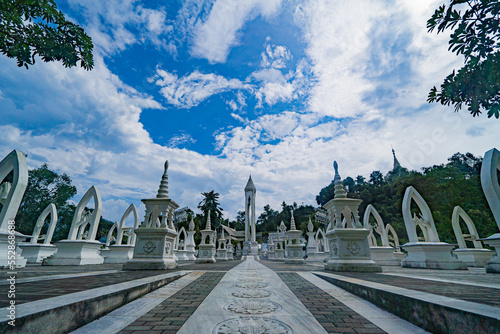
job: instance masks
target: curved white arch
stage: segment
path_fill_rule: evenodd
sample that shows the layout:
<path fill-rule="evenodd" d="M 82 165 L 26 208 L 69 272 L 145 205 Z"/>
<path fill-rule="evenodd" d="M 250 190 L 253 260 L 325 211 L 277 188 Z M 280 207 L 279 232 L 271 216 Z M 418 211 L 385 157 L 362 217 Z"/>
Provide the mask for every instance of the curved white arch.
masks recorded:
<path fill-rule="evenodd" d="M 322 244 L 324 248 L 324 252 L 329 252 L 329 248 L 326 236 L 324 231 L 323 231 L 320 227 L 316 233 L 315 239 L 318 246 L 319 248 L 320 243 Z M 321 234 L 322 239 L 320 241 L 319 237 Z"/>
<path fill-rule="evenodd" d="M 411 200 L 413 199 L 421 211 L 423 220 L 429 225 L 426 228 L 428 235 L 428 241 L 433 242 L 440 242 L 431 211 L 429 207 L 423 198 L 413 186 L 410 186 L 406 189 L 402 204 L 402 209 L 403 217 L 408 236 L 410 242 L 419 242 L 416 231 L 416 225 L 411 214 Z"/>
<path fill-rule="evenodd" d="M 95 240 L 96 235 L 101 216 L 102 207 L 102 203 L 99 191 L 96 186 L 91 186 L 87 191 L 78 204 L 76 208 L 71 227 L 68 236 L 68 240 L 76 240 L 78 236 L 79 228 L 81 227 L 85 228 L 85 226 L 80 226 L 85 223 L 90 224 L 88 236 L 87 236 L 86 240 Z M 84 211 L 86 206 L 93 197 L 94 201 L 94 209 L 90 218 L 89 222 L 84 222 L 82 218 L 82 214 Z"/>
<path fill-rule="evenodd" d="M 386 232 L 384 223 L 378 211 L 374 208 L 372 204 L 369 204 L 366 208 L 363 218 L 363 222 L 364 228 L 368 229 L 371 233 L 376 242 L 371 246 L 377 246 L 376 241 L 375 235 L 373 234 L 373 230 L 379 234 L 381 238 L 382 242 L 382 246 L 388 247 L 389 245 Z M 370 215 L 373 215 L 377 223 L 375 230 L 369 223 Z"/>
<path fill-rule="evenodd" d="M 177 249 L 177 250 L 186 250 L 187 236 L 187 232 L 186 232 L 184 227 L 181 227 L 181 228 L 178 233 L 176 237 Z M 181 239 L 181 235 L 185 236 L 184 237 L 184 243 L 182 247 L 182 249 L 178 249 L 180 248 L 178 247 Z"/>
<path fill-rule="evenodd" d="M 469 232 L 469 236 L 470 236 L 474 245 L 474 248 L 479 249 L 483 248 L 481 241 L 478 241 L 479 237 L 477 230 L 474 223 L 470 217 L 460 206 L 456 206 L 453 211 L 452 216 L 452 226 L 460 249 L 466 249 L 467 247 L 464 236 L 460 227 L 460 216 L 465 223 L 467 227 Z"/>
<path fill-rule="evenodd" d="M 10 172 L 13 172 L 13 182 L 9 190 L 6 186 L 7 193 L 4 201 L 2 209 L 0 212 L 0 230 L 8 230 L 9 221 L 14 221 L 21 202 L 28 183 L 28 171 L 25 157 L 23 153 L 17 150 L 14 150 L 6 156 L 0 163 L 0 185 Z"/>
<path fill-rule="evenodd" d="M 133 230 L 131 232 L 131 241 L 126 243 L 131 245 L 135 245 L 135 241 L 136 237 L 134 230 L 138 228 L 139 224 L 139 215 L 136 206 L 132 203 L 126 210 L 122 216 L 120 220 L 117 237 L 117 245 L 121 245 L 123 241 L 124 230 L 124 226 L 126 221 L 131 214 L 133 214 L 134 222 Z"/>
<path fill-rule="evenodd" d="M 500 153 L 497 149 L 493 148 L 485 153 L 482 164 L 481 171 L 481 184 L 486 198 L 498 227 L 500 228 L 500 187 L 497 172 L 500 168 Z"/>
<path fill-rule="evenodd" d="M 115 222 L 108 232 L 106 240 L 106 242 L 105 246 L 108 247 L 109 247 L 113 239 L 113 237 L 112 235 L 115 229 L 119 229 L 118 223 L 116 222 Z M 118 246 L 119 239 L 117 238 L 116 237 L 115 241 Z M 117 233 L 118 235 L 118 232 Z"/>
<path fill-rule="evenodd" d="M 399 248 L 400 245 L 398 236 L 394 228 L 389 224 L 387 224 L 385 228 L 386 228 L 386 236 L 389 242 L 389 237 L 390 233 L 392 235 L 392 239 L 394 242 L 394 247 Z M 390 246 L 390 241 L 389 244 Z"/>
<path fill-rule="evenodd" d="M 43 244 L 50 244 L 57 222 L 58 218 L 57 211 L 56 207 L 54 203 L 50 203 L 44 210 L 40 215 L 37 220 L 30 242 L 32 244 L 36 244 L 39 238 L 41 230 L 48 216 L 50 215 L 50 220 L 47 232 Z"/>

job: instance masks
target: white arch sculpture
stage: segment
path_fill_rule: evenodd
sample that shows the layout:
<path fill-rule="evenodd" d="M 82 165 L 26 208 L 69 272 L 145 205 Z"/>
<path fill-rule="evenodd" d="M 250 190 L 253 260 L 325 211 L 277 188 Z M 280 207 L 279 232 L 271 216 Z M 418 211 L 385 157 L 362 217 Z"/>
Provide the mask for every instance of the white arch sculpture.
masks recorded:
<path fill-rule="evenodd" d="M 176 237 L 176 247 L 175 254 L 179 262 L 180 261 L 187 261 L 189 260 L 186 248 L 187 240 L 187 233 L 184 227 L 181 227 L 178 232 L 178 234 Z M 180 246 L 181 237 L 182 235 L 184 243 Z"/>
<path fill-rule="evenodd" d="M 101 216 L 102 206 L 102 201 L 98 189 L 94 186 L 90 187 L 77 205 L 68 236 L 68 240 L 84 240 L 95 241 L 96 236 Z M 86 205 L 87 205 L 93 197 L 94 201 L 94 208 L 91 213 L 85 212 Z M 87 225 L 89 225 L 89 230 L 87 235 L 83 235 Z"/>
<path fill-rule="evenodd" d="M 307 234 L 308 238 L 306 250 L 307 257 L 306 262 L 323 262 L 325 258 L 329 255 L 323 251 L 320 251 L 318 242 L 316 236 L 318 232 L 314 232 L 314 226 L 311 221 L 311 219 L 309 216 L 308 229 Z"/>
<path fill-rule="evenodd" d="M 494 148 L 485 153 L 481 169 L 481 184 L 486 198 L 498 227 L 500 228 L 500 187 L 497 173 L 500 169 L 500 151 Z M 500 273 L 500 233 L 496 233 L 483 240 L 486 244 L 495 248 L 496 254 L 485 267 L 487 273 Z"/>
<path fill-rule="evenodd" d="M 426 202 L 413 186 L 409 186 L 406 190 L 403 200 L 402 207 L 404 221 L 408 236 L 409 242 L 401 247 L 409 253 L 401 263 L 402 267 L 441 269 L 467 269 L 466 264 L 458 260 L 452 255 L 452 251 L 455 246 L 440 241 L 430 209 Z M 420 217 L 412 216 L 411 211 L 411 205 L 412 199 L 416 203 L 421 212 Z M 419 241 L 417 234 L 417 226 L 423 230 L 425 241 Z"/>
<path fill-rule="evenodd" d="M 27 260 L 28 263 L 41 263 L 43 259 L 48 257 L 55 253 L 57 249 L 51 242 L 58 218 L 57 211 L 55 204 L 51 203 L 44 210 L 37 219 L 31 238 L 30 243 L 21 243 L 20 246 L 23 250 L 23 255 Z M 50 220 L 46 235 L 42 237 L 39 236 L 46 220 L 50 214 Z M 44 240 L 43 244 L 38 243 L 39 240 Z"/>
<path fill-rule="evenodd" d="M 402 205 L 403 214 L 403 218 L 410 242 L 419 242 L 416 229 L 418 224 L 422 229 L 427 242 L 440 242 L 431 211 L 429 207 L 423 198 L 413 186 L 409 186 L 405 192 Z M 421 212 L 421 217 L 411 216 L 411 203 L 412 199 L 414 200 Z"/>
<path fill-rule="evenodd" d="M 368 241 L 370 248 L 371 259 L 380 265 L 396 266 L 400 266 L 401 259 L 396 249 L 389 244 L 388 233 L 382 218 L 372 204 L 369 204 L 366 208 L 364 213 L 363 220 L 364 228 L 369 230 Z M 375 233 L 379 234 L 383 246 L 378 245 Z M 370 216 L 374 217 L 376 222 L 375 226 L 370 223 Z"/>
<path fill-rule="evenodd" d="M 23 250 L 16 246 L 16 257 L 13 264 L 9 259 L 8 253 L 9 241 L 9 230 L 13 230 L 15 226 L 14 221 L 28 183 L 28 172 L 26 159 L 23 153 L 17 150 L 12 150 L 0 163 L 0 202 L 2 206 L 0 213 L 0 268 L 21 268 L 25 267 L 27 260 L 21 256 Z M 12 184 L 8 182 L 3 181 L 12 171 L 13 175 L 13 180 Z M 15 232 L 16 237 L 20 239 L 27 236 Z"/>
<path fill-rule="evenodd" d="M 315 236 L 316 242 L 318 246 L 318 248 L 321 244 L 323 247 L 323 251 L 328 254 L 329 253 L 328 242 L 324 231 L 320 228 L 319 228 Z M 320 240 L 320 236 L 321 234 L 321 238 Z"/>
<path fill-rule="evenodd" d="M 136 206 L 132 203 L 126 210 L 122 216 L 119 223 L 115 222 L 108 233 L 106 241 L 106 248 L 101 250 L 100 254 L 105 258 L 104 263 L 124 263 L 131 259 L 133 255 L 133 251 L 135 244 L 135 229 L 137 229 L 139 225 L 139 215 Z M 124 227 L 126 221 L 130 215 L 133 215 L 134 223 L 133 227 Z M 127 235 L 127 243 L 123 245 L 123 237 Z M 116 239 L 113 237 L 113 233 L 116 229 L 117 233 Z M 116 241 L 114 245 L 110 245 L 112 240 Z"/>
<path fill-rule="evenodd" d="M 383 247 L 389 247 L 389 244 L 385 228 L 384 223 L 378 211 L 374 208 L 372 204 L 370 204 L 366 207 L 363 219 L 364 228 L 370 230 L 370 234 L 368 240 L 370 244 L 370 247 L 377 247 L 376 239 L 373 232 L 377 232 L 380 235 Z M 369 222 L 370 215 L 373 215 L 376 221 L 376 226 L 371 225 Z M 372 242 L 375 240 L 375 243 Z"/>
<path fill-rule="evenodd" d="M 454 254 L 463 262 L 472 267 L 484 267 L 494 254 L 494 252 L 488 249 L 484 249 L 481 242 L 476 228 L 474 223 L 470 217 L 460 206 L 456 206 L 453 211 L 452 216 L 452 225 L 457 241 L 459 245 L 459 249 L 454 250 Z M 460 218 L 462 218 L 466 225 L 469 232 L 468 234 L 464 235 L 460 226 Z M 473 242 L 474 248 L 467 248 L 466 240 Z"/>
<path fill-rule="evenodd" d="M 195 247 L 194 234 L 196 233 L 195 228 L 194 219 L 193 221 L 193 216 L 191 216 L 191 220 L 188 227 L 187 238 L 185 242 L 185 248 L 187 252 L 187 256 L 189 261 L 195 261 L 196 259 L 195 253 L 196 253 Z"/>
<path fill-rule="evenodd" d="M 56 266 L 63 265 L 75 265 L 102 264 L 105 260 L 100 254 L 101 243 L 95 240 L 101 216 L 102 206 L 102 201 L 98 190 L 95 186 L 91 186 L 87 191 L 77 205 L 70 229 L 68 234 L 68 238 L 55 243 L 58 249 L 56 253 L 49 257 L 43 260 L 42 265 L 52 265 Z M 86 210 L 86 206 L 92 198 L 94 202 L 94 208 L 91 212 Z M 88 225 L 88 231 L 85 230 Z"/>

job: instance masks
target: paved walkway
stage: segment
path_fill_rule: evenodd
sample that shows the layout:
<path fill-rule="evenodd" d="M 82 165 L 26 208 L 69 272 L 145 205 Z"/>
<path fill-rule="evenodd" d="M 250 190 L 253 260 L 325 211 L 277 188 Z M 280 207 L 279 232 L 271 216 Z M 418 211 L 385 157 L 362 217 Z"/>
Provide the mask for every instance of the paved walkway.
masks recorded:
<path fill-rule="evenodd" d="M 419 328 L 384 311 L 330 284 L 310 273 L 277 273 L 250 257 L 229 271 L 196 271 L 132 303 L 82 328 L 72 333 L 78 334 L 91 333 L 151 334 L 166 333 L 196 334 L 209 333 L 279 333 L 283 334 L 300 333 L 374 333 L 427 333 Z"/>

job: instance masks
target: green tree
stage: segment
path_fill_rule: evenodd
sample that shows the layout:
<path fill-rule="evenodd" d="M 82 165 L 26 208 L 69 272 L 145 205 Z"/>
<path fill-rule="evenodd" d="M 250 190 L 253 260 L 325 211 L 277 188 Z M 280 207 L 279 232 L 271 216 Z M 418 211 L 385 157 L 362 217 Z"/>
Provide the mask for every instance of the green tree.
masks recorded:
<path fill-rule="evenodd" d="M 67 225 L 68 232 L 72 219 L 72 215 L 74 211 L 75 207 L 67 202 L 76 194 L 76 187 L 71 184 L 71 180 L 67 174 L 59 174 L 49 169 L 48 164 L 44 164 L 39 168 L 30 170 L 27 187 L 16 217 L 16 230 L 24 234 L 31 235 L 38 217 L 49 203 L 54 203 L 57 208 L 59 218 L 58 225 L 58 230 L 65 229 L 62 227 Z M 55 232 L 54 238 L 60 235 Z"/>
<path fill-rule="evenodd" d="M 438 34 L 448 29 L 453 30 L 449 42 L 449 50 L 459 55 L 463 55 L 465 59 L 465 65 L 456 72 L 454 71 L 444 79 L 440 92 L 434 85 L 428 96 L 428 103 L 438 102 L 444 105 L 454 105 L 455 112 L 459 111 L 462 105 L 466 105 L 473 116 L 478 116 L 483 110 L 487 111 L 488 117 L 494 116 L 498 119 L 500 115 L 500 2 L 495 0 L 451 0 L 449 6 L 443 5 L 438 8 L 427 22 L 427 26 L 429 33 L 436 29 Z"/>
<path fill-rule="evenodd" d="M 199 203 L 198 208 L 202 211 L 205 216 L 208 214 L 208 210 L 210 210 L 211 223 L 215 228 L 219 227 L 223 209 L 220 207 L 220 203 L 218 202 L 220 194 L 213 191 L 202 193 L 203 197 L 204 196 L 203 200 Z"/>
<path fill-rule="evenodd" d="M 54 0 L 1 0 L 0 5 L 0 52 L 10 58 L 16 58 L 19 67 L 23 66 L 27 67 L 35 63 L 35 56 L 39 55 L 44 62 L 59 61 L 66 67 L 76 66 L 80 60 L 80 66 L 87 70 L 91 70 L 94 64 L 92 52 L 93 44 L 91 39 L 80 26 L 66 20 L 62 12 L 58 10 Z"/>

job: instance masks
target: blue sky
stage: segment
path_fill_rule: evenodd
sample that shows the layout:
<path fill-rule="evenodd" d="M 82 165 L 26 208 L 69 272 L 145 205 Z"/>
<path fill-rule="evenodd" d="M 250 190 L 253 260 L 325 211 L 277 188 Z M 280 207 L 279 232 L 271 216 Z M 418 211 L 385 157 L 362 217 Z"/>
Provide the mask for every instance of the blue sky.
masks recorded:
<path fill-rule="evenodd" d="M 426 33 L 425 22 L 443 1 L 335 1 L 331 0 L 287 1 L 277 0 L 207 1 L 57 0 L 57 4 L 67 17 L 83 26 L 95 44 L 95 67 L 90 73 L 79 68 L 65 69 L 58 63 L 44 63 L 40 60 L 28 70 L 17 68 L 14 60 L 0 56 L 1 156 L 16 148 L 27 153 L 30 169 L 46 162 L 50 167 L 70 175 L 78 189 L 77 201 L 92 184 L 101 191 L 104 218 L 118 220 L 129 205 L 155 194 L 161 177 L 164 159 L 169 159 L 170 196 L 181 205 L 195 209 L 205 191 L 215 190 L 221 194 L 221 205 L 232 220 L 244 206 L 243 189 L 250 173 L 257 188 L 257 209 L 269 204 L 277 210 L 282 201 L 315 205 L 315 195 L 333 179 L 332 160 L 338 160 L 341 176 L 369 175 L 374 169 L 386 173 L 392 166 L 391 145 L 395 149 L 402 164 L 410 170 L 441 163 L 457 151 L 482 155 L 500 141 L 499 121 L 484 116 L 473 118 L 467 112 L 453 113 L 452 108 L 426 104 L 427 92 L 455 68 L 459 68 L 464 60 L 447 51 L 448 34 L 437 35 Z"/>

